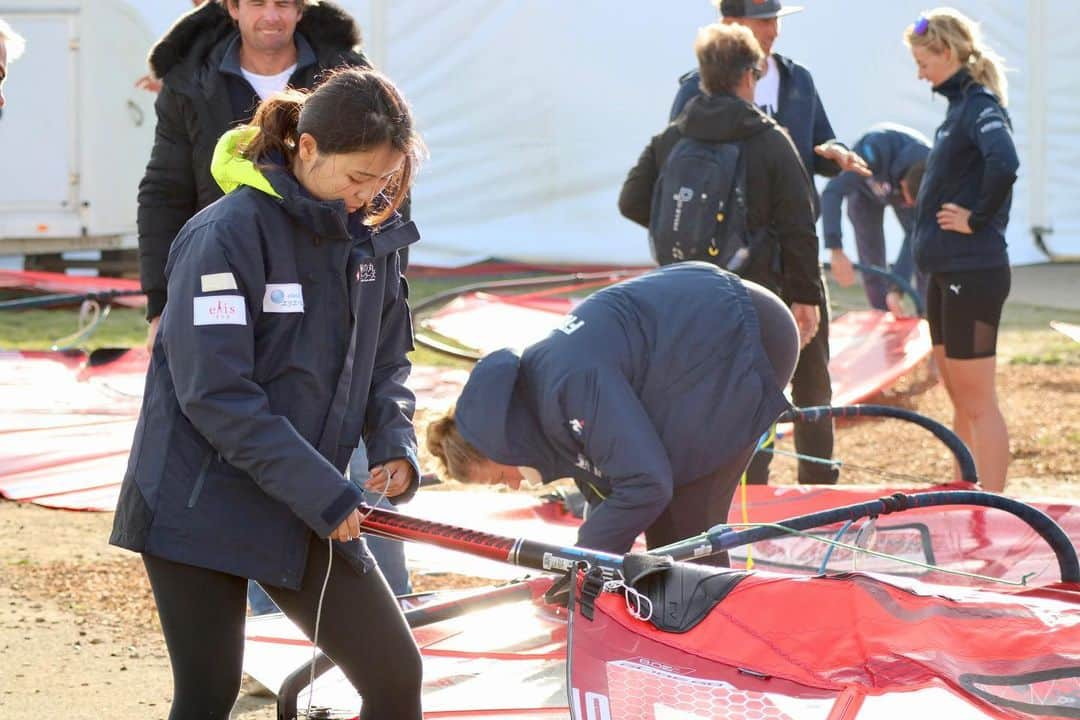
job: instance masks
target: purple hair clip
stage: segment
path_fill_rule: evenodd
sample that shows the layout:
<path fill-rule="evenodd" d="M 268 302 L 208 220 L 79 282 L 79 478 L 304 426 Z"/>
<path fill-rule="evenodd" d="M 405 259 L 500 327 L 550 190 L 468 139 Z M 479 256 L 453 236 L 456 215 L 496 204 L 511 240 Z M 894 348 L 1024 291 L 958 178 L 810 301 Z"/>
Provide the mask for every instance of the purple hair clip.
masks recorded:
<path fill-rule="evenodd" d="M 914 33 L 919 36 L 925 35 L 928 31 L 930 22 L 929 18 L 924 15 L 920 15 L 914 26 Z"/>

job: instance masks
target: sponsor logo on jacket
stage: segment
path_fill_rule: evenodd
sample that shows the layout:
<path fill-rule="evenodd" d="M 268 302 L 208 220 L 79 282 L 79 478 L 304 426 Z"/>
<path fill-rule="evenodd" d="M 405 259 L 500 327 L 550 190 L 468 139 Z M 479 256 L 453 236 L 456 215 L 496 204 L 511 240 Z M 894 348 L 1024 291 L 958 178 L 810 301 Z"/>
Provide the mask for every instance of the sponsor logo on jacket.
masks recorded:
<path fill-rule="evenodd" d="M 566 316 L 563 322 L 557 329 L 567 335 L 571 335 L 583 326 L 586 322 L 571 314 Z"/>
<path fill-rule="evenodd" d="M 357 270 L 356 276 L 357 282 L 374 282 L 377 278 L 375 263 L 366 262 L 360 264 Z"/>
<path fill-rule="evenodd" d="M 304 313 L 304 305 L 302 287 L 299 283 L 267 283 L 263 300 L 263 311 L 269 313 Z"/>
<path fill-rule="evenodd" d="M 246 308 L 244 296 L 239 295 L 215 295 L 211 296 L 194 296 L 193 318 L 195 326 L 216 325 L 246 325 Z"/>

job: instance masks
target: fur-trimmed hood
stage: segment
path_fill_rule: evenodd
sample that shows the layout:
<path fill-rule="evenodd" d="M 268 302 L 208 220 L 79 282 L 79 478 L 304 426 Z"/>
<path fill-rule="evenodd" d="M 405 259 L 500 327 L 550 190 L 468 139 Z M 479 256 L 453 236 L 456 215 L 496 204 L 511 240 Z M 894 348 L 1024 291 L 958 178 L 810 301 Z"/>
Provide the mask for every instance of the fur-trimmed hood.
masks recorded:
<path fill-rule="evenodd" d="M 162 78 L 175 67 L 193 58 L 204 59 L 218 43 L 235 31 L 235 25 L 224 5 L 224 0 L 212 0 L 182 15 L 153 47 L 148 58 L 148 64 L 155 77 Z M 305 36 L 319 57 L 329 52 L 361 52 L 361 31 L 354 19 L 339 5 L 325 0 L 308 0 L 296 31 Z"/>

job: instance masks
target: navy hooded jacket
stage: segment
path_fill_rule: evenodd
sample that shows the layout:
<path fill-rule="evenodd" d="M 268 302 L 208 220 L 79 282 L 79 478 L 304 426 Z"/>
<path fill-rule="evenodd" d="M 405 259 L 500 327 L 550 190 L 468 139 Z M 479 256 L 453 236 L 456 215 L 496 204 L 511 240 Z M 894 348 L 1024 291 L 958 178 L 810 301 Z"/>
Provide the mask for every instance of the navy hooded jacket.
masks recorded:
<path fill-rule="evenodd" d="M 414 225 L 395 219 L 374 232 L 361 225 L 359 213 L 347 215 L 343 201 L 321 202 L 310 197 L 284 169 L 257 171 L 250 162 L 220 154 L 243 130 L 226 133 L 214 158 L 215 177 L 231 192 L 190 219 L 173 243 L 166 271 L 169 295 L 147 377 L 144 398 L 110 542 L 138 552 L 294 589 L 302 582 L 311 532 L 325 539 L 362 500 L 362 489 L 342 476 L 353 450 L 364 440 L 371 464 L 407 457 L 419 474 L 412 418 L 415 399 L 404 384 L 411 367 L 406 355 L 413 347 L 406 285 L 399 272 L 397 250 L 419 239 Z M 362 541 L 336 545 L 357 570 L 369 569 L 373 563 Z M 409 499 L 417 484 L 394 501 Z"/>
<path fill-rule="evenodd" d="M 902 202 L 900 182 L 909 168 L 917 162 L 926 158 L 930 150 L 929 142 L 921 132 L 905 126 L 889 123 L 882 123 L 873 127 L 856 141 L 852 149 L 866 161 L 872 171 L 872 177 L 866 178 L 852 171 L 847 171 L 830 180 L 823 191 L 821 201 L 825 248 L 841 248 L 842 204 L 845 198 L 856 192 L 868 192 L 884 206 Z"/>
<path fill-rule="evenodd" d="M 921 272 L 946 272 L 988 269 L 1009 265 L 1005 237 L 1011 205 L 1012 190 L 1019 164 L 1011 133 L 1011 121 L 997 98 L 990 90 L 974 81 L 967 69 L 962 69 L 934 90 L 949 100 L 945 121 L 937 130 L 916 205 L 916 225 L 913 237 L 913 255 Z M 972 211 L 969 221 L 972 235 L 940 229 L 936 214 L 944 203 L 953 203 Z"/>
<path fill-rule="evenodd" d="M 638 535 L 650 526 L 671 500 L 674 489 L 725 467 L 744 455 L 787 405 L 762 346 L 757 315 L 741 279 L 706 263 L 688 262 L 668 266 L 600 291 L 581 303 L 557 330 L 518 355 L 508 349 L 494 352 L 477 363 L 458 401 L 454 415 L 461 435 L 484 455 L 502 464 L 537 468 L 545 482 L 571 476 L 592 506 L 577 538 L 580 546 L 617 553 L 628 551 Z M 744 468 L 731 468 L 736 477 Z"/>
<path fill-rule="evenodd" d="M 807 68 L 775 52 L 773 56 L 780 73 L 780 86 L 777 112 L 773 117 L 789 134 L 809 175 L 834 176 L 840 172 L 839 165 L 814 153 L 814 147 L 835 139 L 835 134 L 816 89 L 812 76 Z M 669 119 L 674 122 L 691 98 L 701 94 L 699 71 L 694 70 L 680 78 L 680 87 L 673 102 Z"/>

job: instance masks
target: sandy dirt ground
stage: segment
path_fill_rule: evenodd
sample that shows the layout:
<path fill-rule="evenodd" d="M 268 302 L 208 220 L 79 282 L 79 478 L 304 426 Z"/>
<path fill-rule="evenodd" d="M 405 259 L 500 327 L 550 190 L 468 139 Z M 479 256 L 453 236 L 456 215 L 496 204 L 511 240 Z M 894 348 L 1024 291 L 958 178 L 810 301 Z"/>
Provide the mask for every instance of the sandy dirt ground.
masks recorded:
<path fill-rule="evenodd" d="M 152 598 L 138 557 L 106 545 L 112 514 L 70 513 L 0 501 L 0 718 L 154 719 L 167 717 L 172 690 L 168 659 L 157 622 Z M 1080 366 L 1006 365 L 999 371 L 999 390 L 1013 436 L 1010 495 L 1076 497 L 1080 467 Z M 843 482 L 910 485 L 908 477 L 884 477 L 858 468 L 886 469 L 915 478 L 948 479 L 952 471 L 947 453 L 926 433 L 884 421 L 860 421 L 839 427 L 837 456 L 852 464 L 843 470 Z M 944 422 L 949 420 L 948 400 L 940 387 L 929 383 L 923 370 L 910 376 L 880 401 L 914 409 Z M 231 717 L 243 720 L 270 720 L 275 717 L 273 699 L 251 694 L 247 685 Z M 792 482 L 794 465 L 790 460 L 776 459 L 774 475 L 776 482 Z M 442 577 L 435 579 L 416 578 L 420 589 L 456 581 Z"/>

